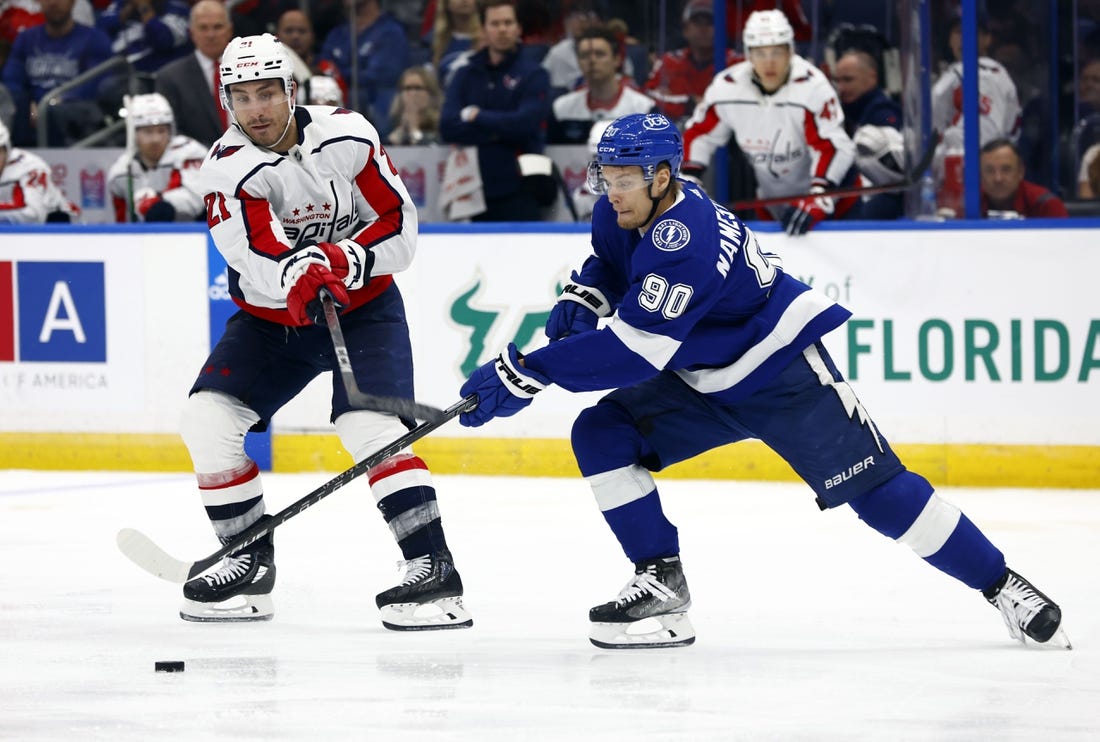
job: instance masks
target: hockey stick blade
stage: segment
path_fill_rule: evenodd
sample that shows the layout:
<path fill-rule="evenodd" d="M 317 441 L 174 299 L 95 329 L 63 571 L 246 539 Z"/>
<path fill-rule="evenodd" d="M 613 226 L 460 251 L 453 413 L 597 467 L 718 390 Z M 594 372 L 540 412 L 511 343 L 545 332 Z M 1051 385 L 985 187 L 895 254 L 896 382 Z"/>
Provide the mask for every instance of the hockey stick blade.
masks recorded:
<path fill-rule="evenodd" d="M 409 420 L 421 420 L 433 422 L 442 421 L 443 410 L 411 400 L 394 397 L 372 395 L 361 392 L 356 381 L 333 297 L 328 291 L 322 290 L 320 296 L 327 326 L 331 335 L 334 351 L 346 394 L 351 405 L 355 408 L 390 413 Z"/>
<path fill-rule="evenodd" d="M 838 198 L 873 195 L 907 190 L 917 184 L 931 165 L 939 139 L 938 133 L 934 131 L 931 138 L 931 143 L 916 164 L 906 175 L 905 179 L 894 183 L 874 186 L 838 188 L 815 193 L 742 200 L 732 202 L 730 206 L 734 211 L 754 209 L 771 205 L 795 203 L 799 201 L 821 197 Z"/>
<path fill-rule="evenodd" d="M 189 562 L 172 557 L 146 535 L 132 528 L 124 528 L 117 534 L 117 543 L 121 552 L 137 566 L 155 576 L 171 582 L 181 584 L 208 571 L 225 557 L 253 543 L 274 529 L 352 481 L 383 461 L 432 432 L 446 422 L 462 413 L 476 408 L 478 401 L 477 394 L 472 394 L 442 411 L 441 419 L 423 423 L 269 518 L 259 521 L 235 536 L 217 551 L 204 558 Z"/>

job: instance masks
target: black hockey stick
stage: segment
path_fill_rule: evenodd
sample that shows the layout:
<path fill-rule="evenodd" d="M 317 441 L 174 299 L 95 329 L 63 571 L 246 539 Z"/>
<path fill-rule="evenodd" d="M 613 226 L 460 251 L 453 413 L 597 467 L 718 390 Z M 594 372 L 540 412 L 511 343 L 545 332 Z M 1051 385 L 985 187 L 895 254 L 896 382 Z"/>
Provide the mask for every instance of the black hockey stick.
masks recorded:
<path fill-rule="evenodd" d="M 794 203 L 799 201 L 821 197 L 841 198 L 879 194 L 907 190 L 917 184 L 931 165 L 940 136 L 933 131 L 931 143 L 915 166 L 909 170 L 904 179 L 895 183 L 864 187 L 854 187 L 838 188 L 816 193 L 742 200 L 731 203 L 730 208 L 736 211 L 754 209 L 772 205 Z"/>
<path fill-rule="evenodd" d="M 390 413 L 411 420 L 440 421 L 444 413 L 440 409 L 397 397 L 369 395 L 360 391 L 355 378 L 333 297 L 327 290 L 321 290 L 320 295 L 326 321 L 331 337 L 338 366 L 345 390 L 350 403 L 354 408 Z"/>
<path fill-rule="evenodd" d="M 181 584 L 209 570 L 227 556 L 253 543 L 282 524 L 349 483 L 386 459 L 430 433 L 452 418 L 477 407 L 478 399 L 476 394 L 471 394 L 443 411 L 439 419 L 422 423 L 404 435 L 269 518 L 262 519 L 235 536 L 217 551 L 207 557 L 191 562 L 180 560 L 170 555 L 143 533 L 131 528 L 121 529 L 117 536 L 118 547 L 127 558 L 146 571 L 165 580 Z"/>

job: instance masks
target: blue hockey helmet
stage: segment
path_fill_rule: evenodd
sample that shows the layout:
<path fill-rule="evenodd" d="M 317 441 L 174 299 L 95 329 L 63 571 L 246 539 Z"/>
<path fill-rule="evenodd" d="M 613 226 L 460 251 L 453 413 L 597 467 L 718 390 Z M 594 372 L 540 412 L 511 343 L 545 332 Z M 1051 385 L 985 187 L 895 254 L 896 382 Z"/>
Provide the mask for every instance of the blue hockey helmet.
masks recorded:
<path fill-rule="evenodd" d="M 652 181 L 658 165 L 663 162 L 668 163 L 673 177 L 678 176 L 683 158 L 683 143 L 681 135 L 675 124 L 661 113 L 627 114 L 611 122 L 604 131 L 597 145 L 593 164 L 597 169 L 605 165 L 618 166 L 641 166 L 646 181 Z"/>

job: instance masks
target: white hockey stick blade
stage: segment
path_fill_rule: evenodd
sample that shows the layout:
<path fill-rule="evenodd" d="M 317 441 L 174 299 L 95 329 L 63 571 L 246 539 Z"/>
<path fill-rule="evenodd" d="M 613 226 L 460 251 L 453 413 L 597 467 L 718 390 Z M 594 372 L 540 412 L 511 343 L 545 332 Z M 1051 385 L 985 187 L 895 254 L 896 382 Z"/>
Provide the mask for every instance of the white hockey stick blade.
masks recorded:
<path fill-rule="evenodd" d="M 171 582 L 182 584 L 188 580 L 194 562 L 185 562 L 171 556 L 144 534 L 132 528 L 122 528 L 117 535 L 117 545 L 121 552 L 135 564 L 151 574 Z"/>

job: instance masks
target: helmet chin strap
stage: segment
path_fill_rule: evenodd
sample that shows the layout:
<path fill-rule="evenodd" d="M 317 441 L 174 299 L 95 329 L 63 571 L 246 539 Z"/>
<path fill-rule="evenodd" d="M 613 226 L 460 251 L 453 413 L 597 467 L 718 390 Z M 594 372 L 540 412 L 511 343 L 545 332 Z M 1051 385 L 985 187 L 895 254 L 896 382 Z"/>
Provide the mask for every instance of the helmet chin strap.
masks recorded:
<path fill-rule="evenodd" d="M 649 186 L 651 204 L 651 209 L 647 218 L 644 224 L 649 224 L 654 218 L 660 203 L 668 194 L 672 184 L 671 178 L 661 194 L 655 197 L 652 194 L 653 183 L 651 182 Z"/>

